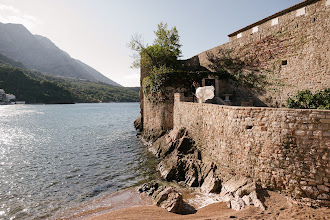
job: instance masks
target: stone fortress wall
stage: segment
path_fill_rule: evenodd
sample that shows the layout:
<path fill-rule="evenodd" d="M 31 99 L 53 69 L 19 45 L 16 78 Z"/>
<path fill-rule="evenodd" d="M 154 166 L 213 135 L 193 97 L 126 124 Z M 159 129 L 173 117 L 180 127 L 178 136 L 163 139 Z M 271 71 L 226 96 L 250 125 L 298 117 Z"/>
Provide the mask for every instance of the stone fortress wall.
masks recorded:
<path fill-rule="evenodd" d="M 255 106 L 270 106 L 267 108 L 259 107 L 225 106 L 221 105 L 191 103 L 181 94 L 176 94 L 174 99 L 163 103 L 154 104 L 143 98 L 141 103 L 144 134 L 158 136 L 161 132 L 175 128 L 185 127 L 198 146 L 202 154 L 203 160 L 214 161 L 221 170 L 222 180 L 226 181 L 233 175 L 241 175 L 253 177 L 264 187 L 284 192 L 296 198 L 308 198 L 317 199 L 324 202 L 329 206 L 330 176 L 330 110 L 301 110 L 269 107 L 281 107 L 285 104 L 286 99 L 301 90 L 308 89 L 314 91 L 329 88 L 330 82 L 330 30 L 330 0 L 307 0 L 301 3 L 238 31 L 230 35 L 230 42 L 204 52 L 186 61 L 183 66 L 199 65 L 203 67 L 209 68 L 209 55 L 221 56 L 229 53 L 231 58 L 243 60 L 247 62 L 252 61 L 259 69 L 259 74 L 265 74 L 274 84 L 267 86 L 263 92 L 256 92 L 252 93 L 229 83 L 221 82 L 222 87 L 220 93 L 232 93 L 234 97 L 232 101 L 238 103 L 252 97 Z M 147 75 L 141 71 L 141 80 Z"/>
<path fill-rule="evenodd" d="M 220 171 L 221 178 L 224 182 L 234 175 L 241 175 L 253 178 L 265 188 L 282 191 L 295 198 L 309 198 L 321 200 L 330 206 L 330 110 L 302 110 L 278 108 L 249 107 L 229 106 L 186 102 L 182 93 L 176 93 L 174 107 L 174 129 L 186 128 L 189 134 L 202 154 L 202 161 L 214 161 Z"/>
<path fill-rule="evenodd" d="M 230 58 L 242 60 L 251 65 L 259 70 L 258 74 L 264 75 L 269 81 L 270 85 L 266 86 L 264 91 L 252 93 L 230 85 L 225 87 L 222 83 L 221 88 L 220 97 L 224 98 L 221 93 L 233 93 L 234 98 L 238 106 L 243 101 L 248 101 L 249 97 L 254 97 L 254 106 L 260 106 L 283 107 L 288 97 L 294 95 L 300 90 L 304 90 L 308 89 L 315 92 L 329 87 L 330 83 L 330 52 L 329 48 L 330 42 L 330 0 L 308 0 L 266 18 L 229 35 L 230 42 L 198 54 L 200 65 L 209 68 L 208 54 L 213 54 L 220 57 L 224 54 L 229 54 Z"/>
<path fill-rule="evenodd" d="M 308 89 L 312 91 L 316 91 L 329 88 L 330 82 L 330 52 L 329 48 L 330 42 L 330 0 L 306 0 L 299 4 L 282 11 L 229 35 L 230 42 L 201 53 L 190 59 L 182 62 L 183 67 L 198 66 L 209 68 L 209 62 L 208 55 L 211 54 L 221 57 L 222 53 L 230 54 L 230 58 L 242 60 L 249 62 L 260 70 L 257 74 L 263 74 L 271 83 L 263 91 L 253 92 L 226 82 L 220 81 L 216 86 L 216 94 L 224 99 L 224 94 L 228 93 L 233 94 L 231 98 L 232 103 L 236 105 L 252 100 L 254 106 L 283 107 L 288 97 L 294 95 L 300 90 Z M 145 99 L 141 89 L 141 113 L 144 131 L 152 132 L 171 129 L 173 126 L 173 99 L 167 103 L 154 105 Z M 141 70 L 141 81 L 148 75 L 146 70 Z"/>

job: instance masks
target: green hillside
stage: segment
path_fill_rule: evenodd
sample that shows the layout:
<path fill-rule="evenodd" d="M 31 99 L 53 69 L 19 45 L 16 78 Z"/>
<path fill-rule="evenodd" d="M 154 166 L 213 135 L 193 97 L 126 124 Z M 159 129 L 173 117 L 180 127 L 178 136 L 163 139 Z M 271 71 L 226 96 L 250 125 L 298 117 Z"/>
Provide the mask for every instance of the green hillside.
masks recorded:
<path fill-rule="evenodd" d="M 76 102 L 139 102 L 139 90 L 135 86 L 134 89 L 122 87 L 114 86 L 104 83 L 100 82 L 98 83 L 85 80 L 70 79 L 50 76 L 46 75 L 36 72 L 28 70 L 25 70 L 25 73 L 31 77 L 38 80 L 45 80 L 53 82 L 58 84 L 69 91 L 73 96 Z"/>
<path fill-rule="evenodd" d="M 16 95 L 17 100 L 23 100 L 29 103 L 45 103 L 49 104 L 56 103 L 74 103 L 74 99 L 70 92 L 62 87 L 53 82 L 45 81 L 41 81 L 33 79 L 25 74 L 21 69 L 17 68 L 4 64 L 0 64 L 0 88 L 4 89 L 7 93 L 11 93 Z"/>
<path fill-rule="evenodd" d="M 132 89 L 123 87 L 119 87 L 99 82 L 99 83 L 83 80 L 71 79 L 49 76 L 25 68 L 19 63 L 14 61 L 7 57 L 0 55 L 0 88 L 4 89 L 7 93 L 11 93 L 15 94 L 18 100 L 23 100 L 29 103 L 74 103 L 81 102 L 79 103 L 102 102 L 139 102 L 139 94 L 137 88 Z"/>

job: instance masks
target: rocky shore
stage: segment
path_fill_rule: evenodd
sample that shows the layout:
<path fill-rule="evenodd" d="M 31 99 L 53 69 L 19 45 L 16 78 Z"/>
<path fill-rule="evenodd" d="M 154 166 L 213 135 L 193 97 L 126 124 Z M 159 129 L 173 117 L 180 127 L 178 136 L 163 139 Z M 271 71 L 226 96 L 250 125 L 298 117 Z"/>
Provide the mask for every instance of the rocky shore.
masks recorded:
<path fill-rule="evenodd" d="M 214 203 L 198 209 L 194 213 L 188 214 L 179 214 L 173 213 L 156 205 L 134 205 L 127 208 L 105 211 L 97 211 L 99 210 L 90 211 L 94 214 L 87 213 L 69 219 L 107 220 L 125 219 L 129 220 L 133 219 L 138 220 L 150 219 L 165 220 L 189 220 L 194 219 L 198 220 L 213 219 L 239 219 L 243 220 L 254 219 L 279 219 L 283 220 L 300 219 L 314 219 L 325 220 L 330 218 L 330 210 L 324 207 L 322 208 L 314 209 L 310 207 L 297 204 L 289 200 L 283 196 L 275 192 L 269 191 L 264 191 L 265 194 L 263 202 L 267 210 L 262 210 L 253 206 L 248 206 L 241 210 L 237 211 L 231 209 L 223 202 Z M 139 197 L 139 194 L 134 196 Z"/>
<path fill-rule="evenodd" d="M 319 208 L 313 208 L 293 200 L 290 198 L 275 192 L 264 189 L 256 183 L 253 179 L 241 176 L 236 176 L 226 181 L 222 181 L 219 177 L 219 170 L 215 164 L 210 161 L 204 161 L 193 140 L 185 129 L 174 131 L 164 134 L 150 136 L 145 139 L 148 149 L 161 160 L 157 168 L 165 181 L 158 180 L 149 182 L 124 192 L 118 192 L 113 195 L 109 195 L 111 203 L 108 208 L 103 206 L 102 210 L 97 209 L 79 214 L 67 219 L 88 219 L 93 220 L 116 219 L 211 219 L 230 219 L 234 218 L 241 219 L 330 219 L 330 209 L 325 207 Z"/>
<path fill-rule="evenodd" d="M 153 143 L 149 145 L 149 150 L 162 160 L 158 165 L 158 169 L 162 177 L 168 181 L 174 181 L 182 185 L 189 187 L 198 187 L 201 193 L 215 193 L 219 194 L 219 200 L 227 203 L 228 207 L 236 210 L 240 210 L 247 206 L 254 205 L 262 210 L 266 209 L 258 197 L 258 192 L 262 190 L 253 179 L 236 176 L 226 182 L 222 182 L 219 176 L 219 171 L 216 165 L 211 161 L 203 161 L 201 157 L 201 152 L 198 151 L 192 138 L 187 134 L 189 133 L 183 128 L 179 130 L 173 130 L 166 134 L 156 139 Z M 143 192 L 153 197 L 155 204 L 166 209 L 171 212 L 183 214 L 192 213 L 194 209 L 183 202 L 181 194 L 172 187 L 168 188 L 161 186 L 156 182 L 152 182 L 143 185 L 139 188 L 139 192 Z"/>

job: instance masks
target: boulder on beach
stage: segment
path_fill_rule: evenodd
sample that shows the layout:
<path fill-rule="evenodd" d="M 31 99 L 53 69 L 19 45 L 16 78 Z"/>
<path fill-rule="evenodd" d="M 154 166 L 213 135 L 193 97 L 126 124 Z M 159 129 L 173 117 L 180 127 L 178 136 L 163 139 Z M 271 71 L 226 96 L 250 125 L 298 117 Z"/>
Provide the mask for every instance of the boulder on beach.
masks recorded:
<path fill-rule="evenodd" d="M 245 208 L 245 206 L 253 205 L 263 210 L 265 210 L 264 206 L 258 197 L 257 192 L 257 186 L 254 180 L 246 177 L 234 176 L 234 177 L 227 181 L 228 182 L 223 183 L 220 195 L 225 202 L 227 202 L 228 207 L 229 207 L 235 210 L 240 210 L 244 208 Z"/>
<path fill-rule="evenodd" d="M 167 211 L 180 214 L 185 213 L 183 198 L 181 194 L 172 187 L 161 186 L 155 181 L 151 181 L 151 182 L 143 184 L 142 186 L 138 187 L 138 192 L 148 194 L 146 195 L 152 196 L 153 199 L 155 204 L 160 207 L 166 209 Z"/>

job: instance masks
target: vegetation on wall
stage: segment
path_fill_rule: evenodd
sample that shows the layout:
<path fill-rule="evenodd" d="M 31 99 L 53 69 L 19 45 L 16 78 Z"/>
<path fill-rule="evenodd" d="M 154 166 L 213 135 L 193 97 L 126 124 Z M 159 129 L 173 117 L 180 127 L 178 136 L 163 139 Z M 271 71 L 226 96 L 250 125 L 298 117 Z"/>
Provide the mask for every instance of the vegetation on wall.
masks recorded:
<path fill-rule="evenodd" d="M 130 48 L 138 53 L 134 62 L 132 66 L 138 68 L 146 69 L 149 70 L 149 76 L 144 78 L 142 84 L 143 88 L 142 89 L 144 94 L 147 99 L 153 102 L 160 102 L 166 100 L 165 88 L 171 72 L 175 72 L 178 68 L 178 59 L 181 55 L 181 46 L 178 33 L 176 27 L 169 29 L 166 23 L 161 22 L 157 27 L 157 31 L 154 31 L 156 37 L 152 45 L 143 45 L 142 39 L 140 35 L 134 35 L 131 40 L 129 44 Z"/>
<path fill-rule="evenodd" d="M 244 56 L 244 59 L 238 57 L 234 55 L 231 51 L 227 51 L 219 49 L 216 53 L 207 53 L 207 57 L 209 62 L 208 68 L 214 71 L 214 75 L 219 79 L 229 79 L 235 82 L 239 85 L 244 87 L 258 91 L 263 91 L 267 85 L 271 85 L 265 74 L 263 74 L 261 70 L 263 70 L 260 66 L 260 60 L 254 57 L 248 56 Z"/>
<path fill-rule="evenodd" d="M 149 46 L 144 46 L 140 36 L 136 35 L 132 37 L 130 44 L 132 50 L 139 52 L 133 66 L 140 67 L 150 74 L 143 79 L 142 86 L 145 97 L 154 103 L 161 102 L 168 99 L 167 94 L 171 94 L 166 89 L 171 89 L 190 88 L 190 85 L 194 80 L 201 83 L 203 78 L 207 78 L 211 76 L 218 79 L 225 79 L 249 90 L 257 92 L 261 92 L 265 91 L 267 86 L 274 85 L 281 85 L 279 82 L 266 76 L 272 70 L 264 69 L 262 63 L 279 56 L 285 49 L 279 40 L 269 37 L 257 42 L 248 48 L 243 48 L 239 51 L 224 50 L 220 49 L 207 53 L 208 66 L 209 72 L 206 68 L 204 71 L 188 71 L 180 65 L 178 59 L 181 55 L 178 32 L 175 27 L 169 31 L 166 24 L 160 23 L 157 30 L 155 31 L 156 37 L 153 45 Z M 274 51 L 264 50 L 265 45 L 271 42 L 277 44 L 280 48 L 284 48 L 279 51 Z M 167 86 L 172 88 L 166 88 Z"/>
<path fill-rule="evenodd" d="M 327 88 L 327 89 L 317 92 L 313 94 L 310 90 L 299 91 L 295 97 L 293 98 L 288 98 L 287 101 L 287 108 L 308 109 L 330 109 L 330 88 Z"/>

